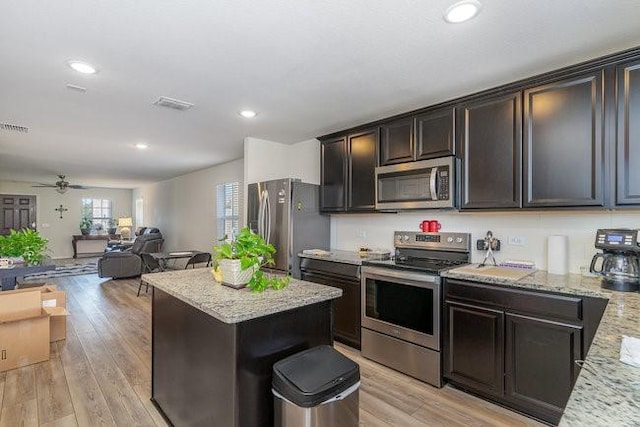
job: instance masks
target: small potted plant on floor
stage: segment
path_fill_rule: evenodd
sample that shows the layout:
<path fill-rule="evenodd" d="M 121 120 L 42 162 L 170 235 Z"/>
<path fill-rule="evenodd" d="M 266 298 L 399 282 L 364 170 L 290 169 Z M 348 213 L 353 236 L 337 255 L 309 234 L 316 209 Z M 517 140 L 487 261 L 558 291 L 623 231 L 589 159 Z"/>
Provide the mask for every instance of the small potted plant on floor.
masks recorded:
<path fill-rule="evenodd" d="M 215 255 L 213 272 L 215 279 L 226 285 L 237 289 L 246 286 L 254 292 L 262 292 L 268 288 L 277 289 L 283 289 L 289 282 L 291 277 L 270 277 L 259 270 L 261 266 L 274 264 L 273 256 L 276 251 L 273 245 L 266 243 L 262 237 L 245 227 L 237 235 L 234 239 L 213 247 Z"/>
<path fill-rule="evenodd" d="M 26 228 L 19 231 L 11 229 L 10 234 L 3 236 L 0 235 L 0 257 L 9 257 L 15 260 L 23 259 L 26 266 L 40 265 L 46 257 L 45 253 L 47 249 L 48 240 L 44 238 L 35 230 Z"/>
<path fill-rule="evenodd" d="M 92 225 L 92 220 L 86 217 L 82 217 L 82 218 L 79 225 L 80 230 L 82 235 L 88 235 L 90 232 Z"/>

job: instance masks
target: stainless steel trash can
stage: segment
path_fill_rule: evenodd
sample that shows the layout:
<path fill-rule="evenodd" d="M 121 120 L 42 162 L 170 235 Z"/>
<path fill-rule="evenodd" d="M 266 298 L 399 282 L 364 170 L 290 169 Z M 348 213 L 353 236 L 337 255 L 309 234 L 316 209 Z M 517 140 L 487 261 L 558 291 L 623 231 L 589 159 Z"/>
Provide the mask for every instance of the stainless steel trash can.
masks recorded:
<path fill-rule="evenodd" d="M 274 397 L 275 427 L 357 427 L 359 423 L 359 395 L 360 377 L 359 366 L 354 362 L 337 351 L 333 347 L 324 345 L 295 354 L 274 364 L 272 387 Z"/>

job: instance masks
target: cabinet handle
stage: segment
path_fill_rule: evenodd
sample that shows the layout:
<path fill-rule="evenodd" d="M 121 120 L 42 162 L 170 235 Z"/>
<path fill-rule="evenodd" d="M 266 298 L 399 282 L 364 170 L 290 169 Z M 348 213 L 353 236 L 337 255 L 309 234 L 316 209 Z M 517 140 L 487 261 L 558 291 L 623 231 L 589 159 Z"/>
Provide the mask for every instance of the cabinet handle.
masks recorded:
<path fill-rule="evenodd" d="M 1 356 L 0 360 L 6 360 L 6 350 L 2 350 L 1 352 Z"/>

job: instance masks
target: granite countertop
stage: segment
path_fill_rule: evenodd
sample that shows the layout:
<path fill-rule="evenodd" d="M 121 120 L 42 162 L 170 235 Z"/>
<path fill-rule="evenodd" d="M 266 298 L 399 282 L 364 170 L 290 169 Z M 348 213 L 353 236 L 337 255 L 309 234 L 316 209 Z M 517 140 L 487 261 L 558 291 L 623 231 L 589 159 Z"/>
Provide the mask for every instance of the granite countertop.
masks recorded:
<path fill-rule="evenodd" d="M 576 274 L 571 274 L 564 276 L 549 274 L 543 271 L 537 271 L 519 280 L 506 279 L 458 272 L 453 269 L 441 274 L 445 277 L 476 281 L 517 288 L 605 298 L 609 300 L 593 341 L 586 358 L 585 366 L 581 371 L 559 425 L 566 426 L 600 425 L 633 426 L 640 425 L 640 368 L 627 365 L 619 361 L 619 354 L 622 335 L 634 336 L 640 338 L 640 293 L 611 291 L 601 288 L 599 278 L 586 277 Z"/>
<path fill-rule="evenodd" d="M 311 254 L 302 253 L 298 253 L 298 256 L 302 258 L 308 258 L 336 262 L 349 264 L 362 265 L 363 258 L 359 256 L 358 252 L 354 251 L 339 250 L 335 250 L 331 249 L 328 254 L 317 255 Z"/>
<path fill-rule="evenodd" d="M 343 293 L 340 289 L 300 280 L 292 279 L 287 287 L 281 290 L 268 290 L 262 293 L 254 293 L 247 289 L 238 290 L 222 285 L 214 280 L 209 268 L 194 269 L 148 274 L 142 275 L 142 280 L 225 323 L 232 324 L 340 297 Z"/>

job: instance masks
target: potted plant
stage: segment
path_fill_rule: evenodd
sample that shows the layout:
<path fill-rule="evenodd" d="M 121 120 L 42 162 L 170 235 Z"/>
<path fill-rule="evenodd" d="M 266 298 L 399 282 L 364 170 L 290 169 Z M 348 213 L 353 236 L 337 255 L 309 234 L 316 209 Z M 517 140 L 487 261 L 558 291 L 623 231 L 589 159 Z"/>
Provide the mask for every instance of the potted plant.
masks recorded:
<path fill-rule="evenodd" d="M 26 228 L 19 231 L 11 229 L 10 234 L 3 236 L 0 235 L 0 256 L 5 257 L 15 257 L 22 258 L 26 265 L 39 265 L 46 257 L 45 253 L 47 249 L 48 240 L 44 238 L 35 230 Z"/>
<path fill-rule="evenodd" d="M 90 232 L 92 225 L 92 220 L 85 216 L 83 216 L 80 222 L 79 227 L 82 235 L 88 235 Z"/>
<path fill-rule="evenodd" d="M 117 223 L 116 219 L 112 218 L 111 218 L 107 220 L 108 226 L 108 230 L 107 230 L 109 235 L 115 235 L 117 231 Z"/>
<path fill-rule="evenodd" d="M 231 240 L 212 247 L 215 254 L 213 272 L 215 279 L 226 285 L 237 289 L 246 286 L 254 292 L 262 292 L 268 288 L 283 289 L 289 282 L 291 277 L 269 277 L 259 270 L 261 266 L 274 264 L 273 256 L 276 251 L 273 245 L 266 243 L 262 237 L 245 227 Z"/>

